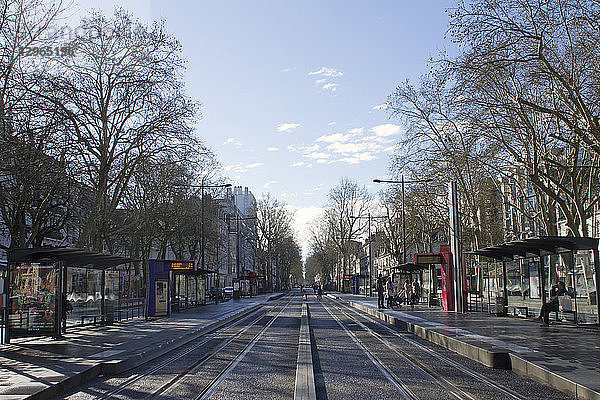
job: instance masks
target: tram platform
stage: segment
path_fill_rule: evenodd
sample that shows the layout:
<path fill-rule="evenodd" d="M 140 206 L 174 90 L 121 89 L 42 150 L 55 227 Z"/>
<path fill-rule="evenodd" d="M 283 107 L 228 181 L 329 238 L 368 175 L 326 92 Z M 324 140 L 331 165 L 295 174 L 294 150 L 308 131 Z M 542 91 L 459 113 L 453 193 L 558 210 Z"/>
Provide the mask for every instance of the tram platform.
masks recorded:
<path fill-rule="evenodd" d="M 0 398 L 8 400 L 19 399 L 45 399 L 54 398 L 57 394 L 103 374 L 113 374 L 132 368 L 175 349 L 228 321 L 261 305 L 279 294 L 268 294 L 236 300 L 231 300 L 217 305 L 209 304 L 191 309 L 165 317 L 152 319 L 147 321 L 142 318 L 104 326 L 69 328 L 63 339 L 53 339 L 48 337 L 13 339 L 9 345 L 0 345 Z"/>
<path fill-rule="evenodd" d="M 331 293 L 327 296 L 341 299 L 354 307 L 411 332 L 421 337 L 490 367 L 510 369 L 519 374 L 526 376 L 562 391 L 583 399 L 600 399 L 600 331 L 598 327 L 583 327 L 568 323 L 557 322 L 542 327 L 538 320 L 509 317 L 501 317 L 481 312 L 472 312 L 464 314 L 443 311 L 438 307 L 430 307 L 426 305 L 404 306 L 395 310 L 377 308 L 377 298 L 346 294 Z"/>

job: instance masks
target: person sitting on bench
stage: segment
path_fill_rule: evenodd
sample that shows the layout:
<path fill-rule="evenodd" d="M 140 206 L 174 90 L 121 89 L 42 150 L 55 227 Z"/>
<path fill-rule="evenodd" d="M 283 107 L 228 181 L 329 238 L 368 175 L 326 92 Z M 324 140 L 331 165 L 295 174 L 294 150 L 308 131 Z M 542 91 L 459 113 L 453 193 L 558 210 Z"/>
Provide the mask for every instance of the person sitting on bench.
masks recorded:
<path fill-rule="evenodd" d="M 555 312 L 559 310 L 559 296 L 569 295 L 565 287 L 565 283 L 562 281 L 558 281 L 558 288 L 553 287 L 550 292 L 550 301 L 543 304 L 543 305 L 540 311 L 540 315 L 538 318 L 542 320 L 545 325 L 549 325 L 549 316 L 550 312 Z"/>

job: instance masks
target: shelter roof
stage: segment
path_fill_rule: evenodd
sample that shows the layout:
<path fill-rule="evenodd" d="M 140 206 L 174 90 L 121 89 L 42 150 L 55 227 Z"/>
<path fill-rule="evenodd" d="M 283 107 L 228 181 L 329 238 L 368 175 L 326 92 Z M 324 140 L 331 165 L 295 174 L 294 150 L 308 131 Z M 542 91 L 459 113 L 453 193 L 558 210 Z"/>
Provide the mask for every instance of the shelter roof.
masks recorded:
<path fill-rule="evenodd" d="M 537 256 L 544 256 L 578 250 L 598 249 L 600 239 L 596 238 L 584 237 L 550 236 L 538 236 L 504 243 L 500 245 L 492 246 L 467 252 L 465 253 L 489 257 L 499 260 L 512 260 L 516 258 L 525 258 Z"/>
<path fill-rule="evenodd" d="M 28 248 L 12 249 L 8 251 L 8 258 L 9 262 L 14 263 L 26 262 L 57 261 L 65 262 L 68 266 L 81 267 L 95 269 L 107 269 L 119 265 L 135 261 L 137 260 L 126 257 L 94 252 L 79 248 L 59 247 L 37 247 L 35 248 Z"/>
<path fill-rule="evenodd" d="M 428 266 L 424 264 L 405 263 L 391 268 L 394 269 L 406 272 L 414 272 L 424 270 L 428 268 Z"/>

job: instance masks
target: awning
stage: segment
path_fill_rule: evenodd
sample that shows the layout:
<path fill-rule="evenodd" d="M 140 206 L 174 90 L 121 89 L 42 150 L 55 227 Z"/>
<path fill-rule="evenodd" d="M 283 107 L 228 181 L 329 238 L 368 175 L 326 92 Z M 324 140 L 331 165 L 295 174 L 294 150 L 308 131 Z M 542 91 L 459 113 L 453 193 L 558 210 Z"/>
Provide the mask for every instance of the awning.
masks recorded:
<path fill-rule="evenodd" d="M 39 247 L 35 248 L 25 248 L 8 250 L 8 259 L 9 263 L 39 262 L 46 261 L 52 262 L 61 261 L 72 267 L 82 267 L 94 269 L 107 269 L 119 265 L 137 261 L 127 257 L 125 257 L 88 251 L 80 248 L 56 247 Z"/>
<path fill-rule="evenodd" d="M 516 258 L 526 258 L 538 256 L 543 256 L 579 250 L 583 250 L 598 249 L 599 238 L 579 237 L 553 236 L 538 236 L 504 243 L 500 245 L 487 247 L 480 249 L 469 251 L 464 253 L 489 257 L 499 260 L 512 260 Z"/>

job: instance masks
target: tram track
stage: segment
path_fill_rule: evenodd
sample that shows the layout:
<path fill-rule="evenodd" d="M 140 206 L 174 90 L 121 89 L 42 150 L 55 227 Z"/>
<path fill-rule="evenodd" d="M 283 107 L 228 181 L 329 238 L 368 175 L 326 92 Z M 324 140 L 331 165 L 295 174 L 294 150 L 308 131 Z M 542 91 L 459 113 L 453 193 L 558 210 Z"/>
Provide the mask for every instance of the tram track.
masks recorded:
<path fill-rule="evenodd" d="M 275 310 L 278 315 L 295 297 L 288 295 L 274 303 L 255 310 L 213 330 L 179 348 L 177 352 L 168 356 L 157 363 L 149 363 L 132 370 L 133 374 L 127 377 L 107 376 L 107 385 L 111 386 L 110 380 L 122 380 L 111 388 L 95 395 L 96 399 L 123 398 L 129 398 L 132 393 L 140 395 L 140 387 L 148 388 L 148 383 L 156 385 L 152 388 L 152 392 L 141 398 L 157 398 L 184 377 L 192 373 L 218 354 L 258 324 L 266 317 Z M 175 368 L 177 372 L 174 376 L 170 369 Z M 70 398 L 78 393 L 73 393 L 64 398 Z M 163 378 L 156 379 L 162 372 Z M 186 358 L 194 361 L 189 363 Z M 143 372 L 134 372 L 141 369 Z M 168 378 L 165 382 L 164 376 Z M 186 361 L 181 365 L 182 360 Z"/>
<path fill-rule="evenodd" d="M 215 340 L 227 330 L 235 327 L 241 324 L 245 321 L 249 319 L 254 315 L 261 312 L 260 310 L 256 310 L 234 321 L 229 324 L 221 327 L 214 331 L 196 340 L 194 344 L 187 347 L 183 350 L 163 361 L 157 365 L 140 374 L 136 374 L 130 377 L 120 384 L 114 389 L 103 395 L 98 397 L 98 399 L 104 400 L 115 396 L 130 388 L 135 383 L 155 374 L 161 370 L 167 367 L 189 355 L 195 351 L 201 348 L 211 341 Z M 240 331 L 240 332 L 253 324 L 263 316 L 261 315 Z"/>
<path fill-rule="evenodd" d="M 418 359 L 367 326 L 359 320 L 348 314 L 348 311 L 355 316 L 363 319 L 381 328 L 398 339 L 415 348 L 423 352 L 437 360 L 450 366 L 455 369 L 500 393 L 504 398 L 518 400 L 528 399 L 510 389 L 501 386 L 483 375 L 440 354 L 401 334 L 383 322 L 375 319 L 356 310 L 344 303 L 336 300 L 329 300 L 334 303 L 337 310 L 353 321 L 364 330 L 388 348 L 408 362 L 413 366 L 426 374 L 449 393 L 453 398 L 473 400 L 487 399 L 488 395 L 480 396 L 466 391 L 448 379 L 443 377 Z"/>
<path fill-rule="evenodd" d="M 198 390 L 198 394 L 194 397 L 196 400 L 203 399 L 207 399 L 217 390 L 219 386 L 229 375 L 236 366 L 240 363 L 289 305 L 294 300 L 294 296 L 286 296 L 283 301 L 274 306 L 272 310 L 268 311 L 263 315 L 253 321 L 237 334 L 227 340 L 210 353 L 198 360 L 191 366 L 168 382 L 157 389 L 152 393 L 145 397 L 147 399 L 161 398 L 174 392 L 178 389 L 178 385 L 182 384 L 188 377 L 192 377 L 203 367 L 217 356 L 221 354 L 231 345 L 240 341 L 244 342 L 243 348 L 230 360 L 224 368 L 220 368 L 218 373 L 202 388 Z M 252 335 L 251 339 L 247 342 L 241 337 L 246 333 L 263 319 L 268 316 L 269 312 L 274 314 L 267 323 L 260 328 L 258 332 Z M 276 308 L 285 302 L 278 311 Z"/>

